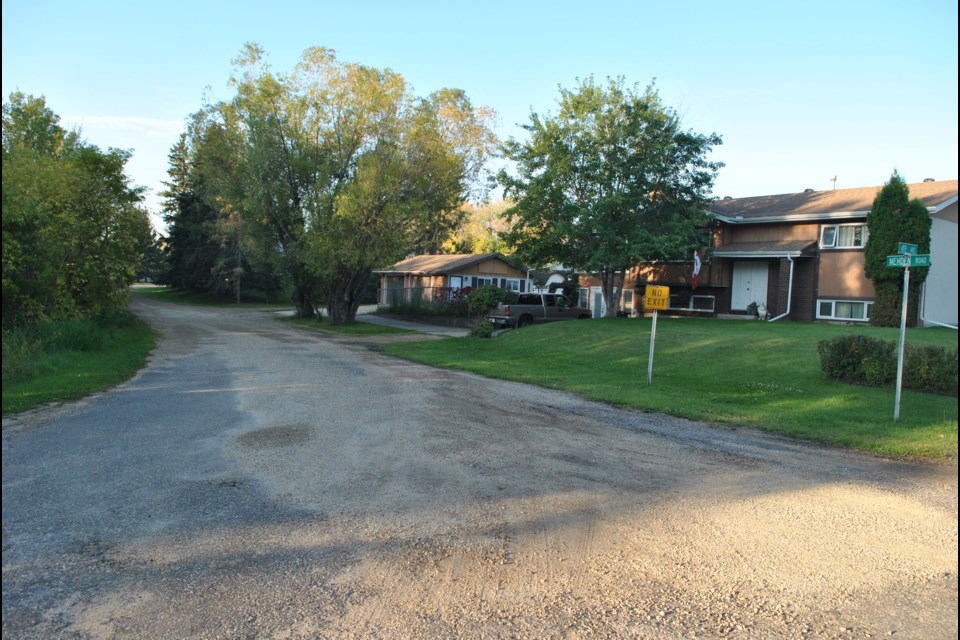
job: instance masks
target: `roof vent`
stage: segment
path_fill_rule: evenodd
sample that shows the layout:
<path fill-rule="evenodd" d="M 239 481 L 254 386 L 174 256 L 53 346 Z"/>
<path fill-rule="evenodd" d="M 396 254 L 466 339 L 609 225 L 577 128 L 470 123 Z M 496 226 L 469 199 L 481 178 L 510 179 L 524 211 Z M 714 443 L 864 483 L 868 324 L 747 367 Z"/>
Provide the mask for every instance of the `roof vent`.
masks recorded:
<path fill-rule="evenodd" d="M 935 182 L 935 179 L 931 178 L 926 178 L 922 181 L 925 183 L 930 182 Z"/>
<path fill-rule="evenodd" d="M 804 193 L 813 193 L 814 191 L 814 189 L 810 188 L 808 188 L 804 190 Z"/>

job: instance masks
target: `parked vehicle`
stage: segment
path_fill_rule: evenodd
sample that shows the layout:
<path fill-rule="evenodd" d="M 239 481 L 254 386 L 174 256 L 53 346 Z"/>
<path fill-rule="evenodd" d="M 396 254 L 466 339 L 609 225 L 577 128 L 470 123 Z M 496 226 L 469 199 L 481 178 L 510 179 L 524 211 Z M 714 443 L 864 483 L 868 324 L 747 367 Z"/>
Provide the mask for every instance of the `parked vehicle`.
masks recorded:
<path fill-rule="evenodd" d="M 560 293 L 525 293 L 519 295 L 516 303 L 499 303 L 495 311 L 486 317 L 488 321 L 498 327 L 520 328 L 531 324 L 563 320 L 580 319 L 586 319 L 591 317 L 590 309 L 580 307 L 566 298 Z"/>

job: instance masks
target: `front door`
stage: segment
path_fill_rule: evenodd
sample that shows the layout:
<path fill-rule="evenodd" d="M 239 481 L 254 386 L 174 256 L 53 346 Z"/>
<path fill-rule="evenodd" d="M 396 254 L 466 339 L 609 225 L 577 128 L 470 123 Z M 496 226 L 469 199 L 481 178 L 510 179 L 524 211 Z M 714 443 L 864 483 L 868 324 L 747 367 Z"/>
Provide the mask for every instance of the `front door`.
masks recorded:
<path fill-rule="evenodd" d="M 735 261 L 733 265 L 733 272 L 731 298 L 731 310 L 746 310 L 748 305 L 752 303 L 767 303 L 768 283 L 768 261 Z"/>
<path fill-rule="evenodd" d="M 605 306 L 603 301 L 602 290 L 600 287 L 591 287 L 592 297 L 592 304 L 591 306 L 593 318 L 602 318 L 605 313 Z"/>

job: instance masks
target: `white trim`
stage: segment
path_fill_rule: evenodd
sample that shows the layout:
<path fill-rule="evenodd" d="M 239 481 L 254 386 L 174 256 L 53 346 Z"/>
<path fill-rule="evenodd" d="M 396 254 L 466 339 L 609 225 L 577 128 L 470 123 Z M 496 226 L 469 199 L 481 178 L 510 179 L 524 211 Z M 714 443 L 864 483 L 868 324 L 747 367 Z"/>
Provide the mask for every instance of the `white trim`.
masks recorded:
<path fill-rule="evenodd" d="M 935 213 L 939 212 L 948 207 L 958 202 L 958 196 L 956 195 L 934 207 L 928 207 L 928 211 Z"/>
<path fill-rule="evenodd" d="M 803 253 L 801 250 L 789 251 L 777 251 L 773 250 L 763 251 L 734 251 L 715 250 L 713 256 L 717 257 L 732 258 L 738 259 L 741 258 L 745 259 L 752 258 L 792 258 L 803 257 Z"/>
<path fill-rule="evenodd" d="M 870 210 L 864 211 L 848 211 L 802 214 L 788 213 L 746 217 L 734 215 L 729 215 L 708 211 L 708 214 L 725 223 L 734 225 L 743 224 L 755 224 L 777 222 L 800 222 L 846 220 L 866 218 Z M 954 196 L 935 206 L 926 206 L 928 213 L 937 213 L 958 202 L 958 196 Z"/>
<path fill-rule="evenodd" d="M 820 249 L 864 249 L 869 236 L 869 231 L 867 223 L 848 223 L 846 224 L 827 224 L 821 225 L 819 245 Z M 854 228 L 856 227 L 862 228 L 862 244 L 858 245 L 841 245 L 837 244 L 841 228 Z M 834 243 L 830 245 L 824 244 L 824 235 L 828 229 L 835 229 L 834 238 Z"/>

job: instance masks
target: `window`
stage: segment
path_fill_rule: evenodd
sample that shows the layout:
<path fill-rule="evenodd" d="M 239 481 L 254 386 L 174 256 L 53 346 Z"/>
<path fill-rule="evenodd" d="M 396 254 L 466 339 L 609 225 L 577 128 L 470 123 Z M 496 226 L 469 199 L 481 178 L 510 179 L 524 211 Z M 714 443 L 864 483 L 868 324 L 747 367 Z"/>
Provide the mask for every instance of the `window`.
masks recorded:
<path fill-rule="evenodd" d="M 821 242 L 820 244 L 822 248 L 864 248 L 868 235 L 867 224 L 859 224 L 829 225 L 823 226 L 821 232 Z"/>
<path fill-rule="evenodd" d="M 516 292 L 520 292 L 521 288 L 521 280 L 517 279 L 505 279 L 503 288 L 508 291 Z"/>
<path fill-rule="evenodd" d="M 589 308 L 589 289 L 581 288 L 578 295 L 578 306 L 584 308 Z"/>
<path fill-rule="evenodd" d="M 832 300 L 818 300 L 817 313 L 817 319 L 861 321 L 868 321 L 870 316 L 870 309 L 873 302 Z"/>

